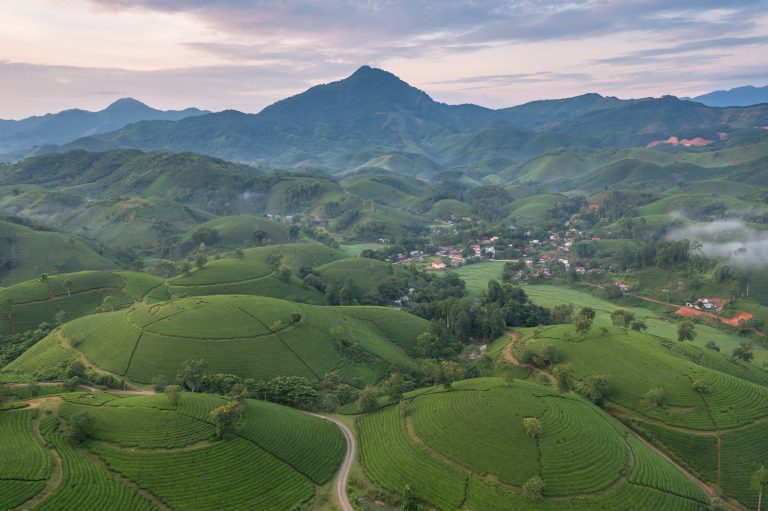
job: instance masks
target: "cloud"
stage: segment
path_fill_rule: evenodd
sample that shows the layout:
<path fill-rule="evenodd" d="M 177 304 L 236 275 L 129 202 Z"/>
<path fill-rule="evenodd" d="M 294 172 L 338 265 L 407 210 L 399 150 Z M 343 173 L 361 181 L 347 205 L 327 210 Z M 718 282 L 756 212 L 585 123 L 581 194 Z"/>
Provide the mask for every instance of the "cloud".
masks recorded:
<path fill-rule="evenodd" d="M 686 239 L 699 241 L 702 245 L 702 251 L 707 255 L 726 259 L 735 266 L 768 268 L 768 232 L 752 229 L 740 220 L 723 220 L 709 223 L 698 223 L 673 231 L 668 235 L 668 239 Z"/>

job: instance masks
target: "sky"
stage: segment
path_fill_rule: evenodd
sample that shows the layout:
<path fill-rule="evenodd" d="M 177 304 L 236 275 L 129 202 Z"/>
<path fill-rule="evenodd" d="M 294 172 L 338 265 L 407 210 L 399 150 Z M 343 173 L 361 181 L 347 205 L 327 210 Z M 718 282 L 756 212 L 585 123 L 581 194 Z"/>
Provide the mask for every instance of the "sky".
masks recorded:
<path fill-rule="evenodd" d="M 0 0 L 0 119 L 14 119 L 72 108 L 97 110 L 122 97 L 133 97 L 159 109 L 180 109 L 192 106 L 217 111 L 229 108 L 254 113 L 273 102 L 316 85 L 342 79 L 364 64 L 386 69 L 445 103 L 474 103 L 493 108 L 512 106 L 532 100 L 569 97 L 588 92 L 627 98 L 671 94 L 683 97 L 744 85 L 768 84 L 768 0 L 719 1 L 707 0 L 609 0 L 603 1 L 495 0 L 218 0 Z"/>

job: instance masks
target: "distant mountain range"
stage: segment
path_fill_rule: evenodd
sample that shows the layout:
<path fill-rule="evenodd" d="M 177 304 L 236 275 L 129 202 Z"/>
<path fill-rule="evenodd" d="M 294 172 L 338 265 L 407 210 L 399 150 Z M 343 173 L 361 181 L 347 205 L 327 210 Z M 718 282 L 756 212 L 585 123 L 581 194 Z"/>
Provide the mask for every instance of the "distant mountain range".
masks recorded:
<path fill-rule="evenodd" d="M 386 71 L 364 66 L 348 77 L 332 83 L 315 86 L 304 92 L 277 102 L 254 115 L 233 111 L 188 116 L 175 122 L 159 120 L 134 123 L 113 131 L 86 136 L 62 146 L 44 146 L 29 154 L 40 154 L 78 149 L 98 151 L 122 148 L 200 153 L 232 161 L 263 164 L 280 167 L 322 167 L 335 172 L 373 165 L 387 155 L 431 161 L 442 169 L 470 167 L 481 173 L 491 173 L 526 161 L 543 153 L 563 148 L 591 151 L 605 147 L 661 146 L 706 145 L 718 142 L 738 132 L 768 126 L 768 105 L 720 109 L 672 97 L 625 100 L 593 94 L 557 100 L 537 101 L 515 107 L 495 110 L 473 105 L 448 105 L 434 101 L 429 95 Z"/>
<path fill-rule="evenodd" d="M 693 98 L 693 100 L 709 106 L 718 107 L 743 106 L 762 104 L 768 103 L 768 86 L 756 87 L 749 85 L 726 90 L 720 90 L 712 92 Z"/>
<path fill-rule="evenodd" d="M 152 108 L 134 99 L 125 98 L 116 101 L 103 110 L 94 112 L 77 109 L 66 110 L 62 112 L 31 117 L 19 120 L 0 120 L 0 154 L 18 152 L 35 146 L 47 144 L 63 144 L 82 137 L 113 131 L 135 122 L 155 120 L 176 121 L 187 117 L 204 114 L 209 112 L 193 108 L 177 111 L 163 111 Z"/>

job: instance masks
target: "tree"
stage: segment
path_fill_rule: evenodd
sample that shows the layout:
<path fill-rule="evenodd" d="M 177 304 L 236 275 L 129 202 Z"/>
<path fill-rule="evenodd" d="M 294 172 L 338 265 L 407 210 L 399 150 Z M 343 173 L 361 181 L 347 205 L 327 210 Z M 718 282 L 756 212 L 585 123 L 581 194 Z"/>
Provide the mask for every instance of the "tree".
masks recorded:
<path fill-rule="evenodd" d="M 204 249 L 199 249 L 195 254 L 194 260 L 195 266 L 199 271 L 204 268 L 208 261 L 207 256 Z"/>
<path fill-rule="evenodd" d="M 700 394 L 704 394 L 709 392 L 709 385 L 706 380 L 700 379 L 696 379 L 692 384 L 692 389 Z"/>
<path fill-rule="evenodd" d="M 746 362 L 750 362 L 754 356 L 753 351 L 753 347 L 751 342 L 745 340 L 740 342 L 739 346 L 734 349 L 732 353 L 732 358 L 741 360 Z"/>
<path fill-rule="evenodd" d="M 66 311 L 60 310 L 55 314 L 54 319 L 56 326 L 60 326 L 64 323 L 66 315 Z"/>
<path fill-rule="evenodd" d="M 239 399 L 232 399 L 225 404 L 210 411 L 209 417 L 216 427 L 216 434 L 218 438 L 223 438 L 236 431 L 239 427 L 243 415 L 244 407 L 242 403 Z"/>
<path fill-rule="evenodd" d="M 1 309 L 3 314 L 5 315 L 10 322 L 12 320 L 13 312 L 13 306 L 14 302 L 11 298 L 7 298 L 2 302 Z"/>
<path fill-rule="evenodd" d="M 65 279 L 63 283 L 63 287 L 64 287 L 67 293 L 68 297 L 71 296 L 71 292 L 72 282 L 70 279 Z"/>
<path fill-rule="evenodd" d="M 435 374 L 435 383 L 443 385 L 444 389 L 451 390 L 453 382 L 460 378 L 463 373 L 463 370 L 459 364 L 453 361 L 448 360 L 444 360 L 436 367 Z"/>
<path fill-rule="evenodd" d="M 144 261 L 140 258 L 136 258 L 131 264 L 131 266 L 133 270 L 138 272 L 143 270 L 145 266 L 145 265 Z"/>
<path fill-rule="evenodd" d="M 635 319 L 635 320 L 631 322 L 630 326 L 632 330 L 637 331 L 645 331 L 649 328 L 648 327 L 644 320 L 639 319 Z"/>
<path fill-rule="evenodd" d="M 542 493 L 544 486 L 544 481 L 539 475 L 535 475 L 523 484 L 522 491 L 523 495 L 529 499 L 533 500 L 537 500 L 542 497 Z"/>
<path fill-rule="evenodd" d="M 290 281 L 292 275 L 292 271 L 290 267 L 285 265 L 284 265 L 279 268 L 278 274 L 278 278 L 286 282 Z"/>
<path fill-rule="evenodd" d="M 610 391 L 610 387 L 607 375 L 593 374 L 587 381 L 578 387 L 579 393 L 599 406 L 603 404 Z"/>
<path fill-rule="evenodd" d="M 550 315 L 551 323 L 556 324 L 564 324 L 569 323 L 573 320 L 574 308 L 573 304 L 560 304 L 554 306 L 551 311 Z"/>
<path fill-rule="evenodd" d="M 720 351 L 720 348 L 718 344 L 713 341 L 709 341 L 705 344 L 705 348 L 718 352 Z"/>
<path fill-rule="evenodd" d="M 557 382 L 558 388 L 563 392 L 568 392 L 573 388 L 574 382 L 574 372 L 572 366 L 568 364 L 556 366 L 553 371 Z"/>
<path fill-rule="evenodd" d="M 585 336 L 590 330 L 592 326 L 595 315 L 595 311 L 590 307 L 582 307 L 577 314 L 574 322 L 576 330 L 581 336 Z"/>
<path fill-rule="evenodd" d="M 175 408 L 178 404 L 181 398 L 181 394 L 182 388 L 178 385 L 167 385 L 164 390 L 163 393 L 168 400 L 171 405 Z"/>
<path fill-rule="evenodd" d="M 762 494 L 768 484 L 768 470 L 763 464 L 751 475 L 750 485 L 752 489 L 758 493 L 758 505 L 757 510 L 760 511 L 761 509 L 762 498 Z"/>
<path fill-rule="evenodd" d="M 497 361 L 496 366 L 501 376 L 504 381 L 506 386 L 508 386 L 512 384 L 514 380 L 514 364 L 507 360 L 501 360 Z"/>
<path fill-rule="evenodd" d="M 245 255 L 243 249 L 238 247 L 238 248 L 235 249 L 234 254 L 237 259 L 243 259 Z"/>
<path fill-rule="evenodd" d="M 378 396 L 376 391 L 373 387 L 367 386 L 360 392 L 358 399 L 358 403 L 359 407 L 362 412 L 370 412 L 377 409 L 378 405 Z"/>
<path fill-rule="evenodd" d="M 391 402 L 395 403 L 400 401 L 402 399 L 403 387 L 404 384 L 402 376 L 398 372 L 393 372 L 384 383 L 383 385 L 385 393 L 389 396 Z"/>
<path fill-rule="evenodd" d="M 95 420 L 93 416 L 87 412 L 81 412 L 72 415 L 68 422 L 69 422 L 69 429 L 68 436 L 72 441 L 78 445 L 81 445 L 91 438 L 95 429 Z"/>
<path fill-rule="evenodd" d="M 116 306 L 115 297 L 111 295 L 106 295 L 108 296 L 105 296 L 102 302 L 101 309 L 103 311 L 112 311 L 114 310 Z"/>
<path fill-rule="evenodd" d="M 635 318 L 633 312 L 623 309 L 615 309 L 611 314 L 611 318 L 613 325 L 622 328 L 626 331 L 629 326 Z"/>
<path fill-rule="evenodd" d="M 198 360 L 199 361 L 189 360 L 182 362 L 181 367 L 177 373 L 176 378 L 177 384 L 195 393 L 200 388 L 205 370 L 207 366 L 206 362 L 202 359 Z"/>
<path fill-rule="evenodd" d="M 677 331 L 678 335 L 678 342 L 693 341 L 696 336 L 695 328 L 693 322 L 689 320 L 684 320 L 679 323 Z"/>
<path fill-rule="evenodd" d="M 401 511 L 417 511 L 419 508 L 417 500 L 413 492 L 412 488 L 407 484 L 404 489 L 401 501 Z"/>
<path fill-rule="evenodd" d="M 657 406 L 663 405 L 665 398 L 665 394 L 663 388 L 659 387 L 652 387 L 644 396 L 645 400 L 652 403 Z"/>
<path fill-rule="evenodd" d="M 541 434 L 542 430 L 542 426 L 541 422 L 538 418 L 532 417 L 523 418 L 522 423 L 527 435 L 533 438 L 537 438 Z"/>

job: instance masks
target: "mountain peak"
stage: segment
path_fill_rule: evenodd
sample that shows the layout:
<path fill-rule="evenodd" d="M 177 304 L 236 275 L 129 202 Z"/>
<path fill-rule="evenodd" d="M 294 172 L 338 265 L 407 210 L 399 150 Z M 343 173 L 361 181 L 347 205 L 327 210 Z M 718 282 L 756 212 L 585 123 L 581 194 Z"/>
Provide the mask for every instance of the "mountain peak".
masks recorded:
<path fill-rule="evenodd" d="M 141 109 L 149 109 L 148 105 L 145 104 L 135 99 L 131 98 L 122 98 L 115 101 L 104 110 L 112 110 L 110 111 L 118 110 Z"/>

